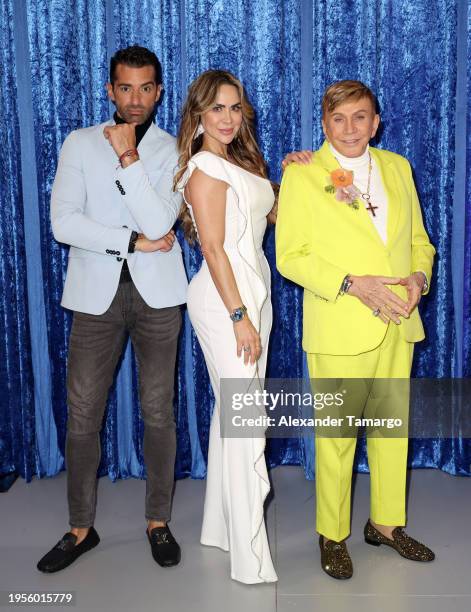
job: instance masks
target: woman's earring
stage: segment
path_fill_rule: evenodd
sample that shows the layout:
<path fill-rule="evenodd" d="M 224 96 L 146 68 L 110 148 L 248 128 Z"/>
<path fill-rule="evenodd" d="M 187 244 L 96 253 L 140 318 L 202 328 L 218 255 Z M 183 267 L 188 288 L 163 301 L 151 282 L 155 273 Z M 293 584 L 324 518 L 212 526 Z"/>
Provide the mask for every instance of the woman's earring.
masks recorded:
<path fill-rule="evenodd" d="M 201 122 L 200 122 L 193 138 L 194 139 L 198 138 L 199 136 L 205 132 L 205 130 Z"/>

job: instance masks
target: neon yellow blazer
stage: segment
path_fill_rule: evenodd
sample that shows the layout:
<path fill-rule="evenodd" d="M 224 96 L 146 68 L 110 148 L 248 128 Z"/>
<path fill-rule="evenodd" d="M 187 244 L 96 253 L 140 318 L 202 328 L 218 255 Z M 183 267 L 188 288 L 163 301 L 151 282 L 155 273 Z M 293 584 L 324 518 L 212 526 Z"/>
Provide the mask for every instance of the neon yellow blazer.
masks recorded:
<path fill-rule="evenodd" d="M 277 267 L 281 274 L 304 288 L 303 317 L 303 347 L 306 352 L 340 355 L 355 355 L 374 349 L 382 342 L 388 327 L 354 296 L 338 295 L 341 284 L 346 274 L 406 277 L 416 271 L 425 271 L 429 284 L 435 251 L 426 232 L 409 162 L 400 155 L 370 147 L 371 155 L 379 167 L 388 200 L 387 243 L 383 243 L 362 201 L 357 210 L 336 199 L 334 194 L 325 191 L 331 171 L 339 167 L 326 141 L 321 148 L 315 152 L 309 165 L 290 164 L 285 170 L 280 191 L 276 229 L 276 251 Z M 407 342 L 417 342 L 425 337 L 420 316 L 416 307 L 408 319 L 401 318 L 400 333 Z M 393 291 L 407 301 L 406 287 L 390 285 Z"/>

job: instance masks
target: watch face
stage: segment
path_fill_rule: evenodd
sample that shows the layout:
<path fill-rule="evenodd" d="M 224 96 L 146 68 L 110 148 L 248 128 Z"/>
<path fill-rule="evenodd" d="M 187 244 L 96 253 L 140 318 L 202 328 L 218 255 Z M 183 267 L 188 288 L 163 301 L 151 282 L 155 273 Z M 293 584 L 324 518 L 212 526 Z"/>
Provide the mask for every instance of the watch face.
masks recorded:
<path fill-rule="evenodd" d="M 245 310 L 241 308 L 238 308 L 231 313 L 230 317 L 233 322 L 237 322 L 243 319 L 245 312 Z"/>
<path fill-rule="evenodd" d="M 235 311 L 231 314 L 231 319 L 235 322 L 236 322 L 240 321 L 243 317 L 243 313 L 239 310 Z"/>

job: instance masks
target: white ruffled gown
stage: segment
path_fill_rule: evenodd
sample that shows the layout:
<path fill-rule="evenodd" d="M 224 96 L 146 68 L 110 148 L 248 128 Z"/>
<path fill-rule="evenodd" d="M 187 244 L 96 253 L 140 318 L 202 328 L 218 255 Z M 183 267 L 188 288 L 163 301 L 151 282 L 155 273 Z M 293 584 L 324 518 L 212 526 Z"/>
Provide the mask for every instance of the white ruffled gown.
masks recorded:
<path fill-rule="evenodd" d="M 225 250 L 229 258 L 243 303 L 247 306 L 250 319 L 260 333 L 263 352 L 256 365 L 244 365 L 243 356 L 237 357 L 233 324 L 212 279 L 206 261 L 189 284 L 187 301 L 189 316 L 203 351 L 216 401 L 211 421 L 208 455 L 207 482 L 201 538 L 201 544 L 218 547 L 230 553 L 232 578 L 243 583 L 273 582 L 277 580 L 270 553 L 264 519 L 264 503 L 270 487 L 264 454 L 265 438 L 259 433 L 253 437 L 221 437 L 220 430 L 221 407 L 219 388 L 221 378 L 247 379 L 247 389 L 262 386 L 265 373 L 268 343 L 272 320 L 270 293 L 270 269 L 262 249 L 262 243 L 266 227 L 266 216 L 274 204 L 274 195 L 269 181 L 247 171 L 210 152 L 202 151 L 191 157 L 188 170 L 181 183 L 181 192 L 195 168 L 229 184 L 226 198 Z M 194 221 L 191 205 L 187 204 Z"/>

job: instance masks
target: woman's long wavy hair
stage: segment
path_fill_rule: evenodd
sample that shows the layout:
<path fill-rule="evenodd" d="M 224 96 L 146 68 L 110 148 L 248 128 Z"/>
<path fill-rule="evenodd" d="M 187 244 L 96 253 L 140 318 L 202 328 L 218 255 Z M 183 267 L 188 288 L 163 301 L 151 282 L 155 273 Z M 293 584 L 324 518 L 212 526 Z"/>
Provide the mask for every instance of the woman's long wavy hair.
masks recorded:
<path fill-rule="evenodd" d="M 187 98 L 183 107 L 180 128 L 177 140 L 179 154 L 179 168 L 174 179 L 174 191 L 186 172 L 190 158 L 202 148 L 203 140 L 203 134 L 195 137 L 202 115 L 210 109 L 214 103 L 219 89 L 223 85 L 235 86 L 239 93 L 242 115 L 242 122 L 236 136 L 227 147 L 228 160 L 261 177 L 267 178 L 267 171 L 265 162 L 254 136 L 254 124 L 255 112 L 248 100 L 242 84 L 236 77 L 227 71 L 219 70 L 208 70 L 201 74 L 189 87 Z M 185 237 L 191 245 L 195 243 L 196 235 L 187 205 L 183 202 L 179 217 L 181 221 Z"/>

